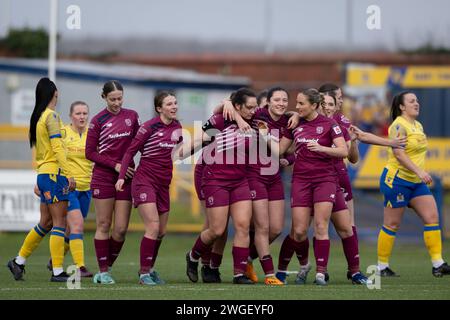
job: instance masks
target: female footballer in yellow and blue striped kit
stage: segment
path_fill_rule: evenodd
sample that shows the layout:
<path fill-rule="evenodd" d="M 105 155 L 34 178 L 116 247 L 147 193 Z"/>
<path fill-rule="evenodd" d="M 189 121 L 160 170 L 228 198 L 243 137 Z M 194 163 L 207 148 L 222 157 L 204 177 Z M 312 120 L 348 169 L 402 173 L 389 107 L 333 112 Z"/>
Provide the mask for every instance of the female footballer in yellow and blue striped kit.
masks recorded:
<path fill-rule="evenodd" d="M 76 101 L 70 105 L 70 113 L 71 123 L 63 127 L 64 137 L 64 142 L 67 152 L 67 157 L 68 165 L 76 181 L 76 190 L 70 192 L 67 213 L 67 225 L 70 229 L 69 242 L 69 246 L 73 260 L 80 272 L 81 277 L 93 277 L 92 273 L 89 272 L 85 266 L 84 257 L 84 245 L 83 241 L 84 219 L 88 215 L 91 198 L 90 184 L 92 173 L 92 162 L 86 159 L 85 152 L 89 111 L 88 105 L 84 102 L 80 101 Z"/>
<path fill-rule="evenodd" d="M 55 112 L 58 96 L 58 92 L 55 84 L 47 78 L 41 78 L 38 83 L 36 89 L 36 103 L 30 121 L 29 139 L 31 147 L 35 146 L 36 150 L 37 175 L 37 183 L 41 197 L 41 221 L 48 220 L 48 213 L 50 213 L 53 226 L 50 237 L 50 252 L 53 263 L 52 282 L 66 282 L 69 276 L 63 271 L 64 249 L 64 238 L 66 223 L 66 216 L 69 191 L 75 189 L 75 180 L 68 164 L 61 131 L 62 125 L 59 114 Z M 8 267 L 16 280 L 22 280 L 26 258 L 33 252 L 48 231 L 42 225 L 38 224 L 27 235 L 17 257 L 8 262 Z"/>
<path fill-rule="evenodd" d="M 397 276 L 389 267 L 389 260 L 394 244 L 396 233 L 399 228 L 406 206 L 411 207 L 424 222 L 424 240 L 432 262 L 432 274 L 437 277 L 450 274 L 450 266 L 442 259 L 442 243 L 436 202 L 428 186 L 432 181 L 431 175 L 424 170 L 424 166 L 427 149 L 427 139 L 422 126 L 417 120 L 420 106 L 416 95 L 411 92 L 402 92 L 394 97 L 391 110 L 391 114 L 393 122 L 389 128 L 389 137 L 394 139 L 401 137 L 407 137 L 407 144 L 405 149 L 400 148 L 388 150 L 388 161 L 380 178 L 380 189 L 384 196 L 384 222 L 378 237 L 378 269 L 380 275 L 388 277 Z"/>

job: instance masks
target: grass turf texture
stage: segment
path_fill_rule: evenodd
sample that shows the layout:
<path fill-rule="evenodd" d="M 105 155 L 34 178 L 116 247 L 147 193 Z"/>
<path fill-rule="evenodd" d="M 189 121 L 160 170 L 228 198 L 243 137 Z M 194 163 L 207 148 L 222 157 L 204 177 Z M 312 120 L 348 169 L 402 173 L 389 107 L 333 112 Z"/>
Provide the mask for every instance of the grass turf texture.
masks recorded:
<path fill-rule="evenodd" d="M 0 299 L 82 299 L 86 300 L 99 299 L 161 299 L 184 300 L 195 299 L 200 300 L 217 299 L 221 300 L 238 299 L 264 300 L 337 299 L 365 299 L 369 300 L 384 299 L 390 300 L 395 299 L 450 299 L 450 277 L 436 278 L 431 275 L 431 266 L 427 252 L 421 241 L 414 244 L 396 244 L 391 262 L 392 269 L 402 276 L 398 278 L 381 278 L 381 290 L 370 290 L 364 286 L 353 285 L 346 278 L 346 263 L 340 242 L 332 243 L 329 264 L 329 270 L 331 281 L 327 287 L 313 286 L 314 272 L 310 272 L 307 285 L 294 285 L 295 273 L 288 277 L 289 285 L 282 287 L 270 287 L 263 285 L 263 274 L 258 261 L 254 262 L 260 280 L 258 285 L 231 285 L 232 273 L 231 242 L 227 244 L 225 255 L 221 269 L 223 284 L 216 284 L 190 283 L 185 274 L 185 254 L 195 242 L 195 236 L 168 234 L 162 244 L 157 262 L 156 269 L 167 284 L 160 286 L 147 287 L 138 284 L 139 252 L 141 233 L 130 233 L 112 272 L 117 284 L 107 286 L 93 284 L 91 279 L 82 279 L 81 290 L 69 290 L 63 283 L 49 283 L 50 273 L 46 268 L 49 255 L 48 236 L 27 262 L 25 281 L 14 281 L 6 265 L 8 260 L 16 254 L 24 238 L 25 233 L 0 233 Z M 376 244 L 361 243 L 360 253 L 363 272 L 370 265 L 376 263 Z M 86 265 L 93 272 L 97 271 L 92 233 L 87 233 L 85 237 Z M 281 242 L 276 242 L 272 247 L 275 265 Z M 450 256 L 450 242 L 444 243 L 444 258 Z M 294 255 L 289 270 L 297 270 L 298 262 Z M 71 261 L 70 253 L 66 258 L 66 267 Z M 310 260 L 313 260 L 312 248 L 310 248 Z"/>

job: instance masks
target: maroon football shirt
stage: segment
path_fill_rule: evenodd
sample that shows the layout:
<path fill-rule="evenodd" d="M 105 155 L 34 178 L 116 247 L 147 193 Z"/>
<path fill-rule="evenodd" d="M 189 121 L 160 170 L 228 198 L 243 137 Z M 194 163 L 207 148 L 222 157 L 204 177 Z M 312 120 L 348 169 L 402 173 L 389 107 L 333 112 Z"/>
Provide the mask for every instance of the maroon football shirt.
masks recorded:
<path fill-rule="evenodd" d="M 141 155 L 139 165 L 133 178 L 135 184 L 147 184 L 149 183 L 167 186 L 171 183 L 173 166 L 172 151 L 177 145 L 182 142 L 182 127 L 179 121 L 173 120 L 170 124 L 166 125 L 160 120 L 160 115 L 146 122 L 139 128 L 138 132 L 123 157 L 119 179 L 124 179 L 126 174 L 127 169 L 137 152 L 140 151 Z"/>
<path fill-rule="evenodd" d="M 293 171 L 293 180 L 311 181 L 312 182 L 329 181 L 336 182 L 336 173 L 333 162 L 333 158 L 324 153 L 317 152 L 308 150 L 307 144 L 312 141 L 317 141 L 321 146 L 332 147 L 333 143 L 333 139 L 343 136 L 342 131 L 336 121 L 319 114 L 314 120 L 308 121 L 301 119 L 299 126 L 292 130 L 287 130 L 285 137 L 294 141 L 296 148 L 295 154 L 296 158 Z"/>
<path fill-rule="evenodd" d="M 117 115 L 109 112 L 106 108 L 91 119 L 87 136 L 85 154 L 87 158 L 95 163 L 92 176 L 92 184 L 116 184 L 118 174 L 114 169 L 116 164 L 121 162 L 124 154 L 128 147 L 131 143 L 139 128 L 139 118 L 137 112 L 133 110 L 122 108 Z"/>

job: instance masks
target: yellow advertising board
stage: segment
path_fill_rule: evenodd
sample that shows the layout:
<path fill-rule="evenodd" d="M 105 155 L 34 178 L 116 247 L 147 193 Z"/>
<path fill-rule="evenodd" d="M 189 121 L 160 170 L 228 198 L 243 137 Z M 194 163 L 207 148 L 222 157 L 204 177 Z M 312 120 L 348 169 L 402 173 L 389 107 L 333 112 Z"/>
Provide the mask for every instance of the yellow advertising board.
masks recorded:
<path fill-rule="evenodd" d="M 406 88 L 441 88 L 450 87 L 450 66 L 416 66 L 400 67 L 378 66 L 349 66 L 347 70 L 347 85 L 357 87 L 383 87 L 389 84 L 394 84 Z"/>
<path fill-rule="evenodd" d="M 364 157 L 356 168 L 357 172 L 353 185 L 357 188 L 379 188 L 379 178 L 385 165 L 387 162 L 387 147 L 374 146 L 370 145 Z M 428 150 L 425 165 L 425 170 L 431 174 L 441 177 L 444 188 L 450 189 L 450 138 L 430 138 L 428 141 Z"/>

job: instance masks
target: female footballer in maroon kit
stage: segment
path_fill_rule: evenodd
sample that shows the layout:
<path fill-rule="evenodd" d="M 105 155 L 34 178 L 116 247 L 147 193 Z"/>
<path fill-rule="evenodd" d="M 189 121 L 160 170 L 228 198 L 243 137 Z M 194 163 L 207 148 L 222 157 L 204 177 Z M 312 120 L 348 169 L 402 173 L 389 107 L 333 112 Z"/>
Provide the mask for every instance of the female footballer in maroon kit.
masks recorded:
<path fill-rule="evenodd" d="M 94 276 L 93 283 L 110 284 L 116 283 L 109 273 L 109 269 L 117 258 L 124 243 L 131 211 L 131 184 L 130 180 L 134 172 L 133 165 L 127 169 L 127 180 L 123 191 L 117 193 L 115 186 L 121 167 L 122 157 L 139 129 L 139 121 L 138 114 L 133 110 L 122 108 L 123 100 L 123 87 L 118 81 L 109 81 L 103 86 L 102 98 L 107 102 L 107 107 L 92 119 L 89 127 L 86 144 L 86 158 L 94 162 L 94 166 L 91 184 L 91 189 L 94 200 L 97 226 L 94 241 L 100 272 Z M 110 236 L 110 230 L 114 214 L 113 230 Z"/>
<path fill-rule="evenodd" d="M 132 181 L 132 191 L 133 203 L 138 209 L 144 224 L 145 232 L 141 242 L 140 253 L 140 276 L 139 283 L 147 285 L 163 284 L 164 282 L 153 268 L 162 239 L 165 235 L 170 207 L 169 188 L 172 178 L 173 163 L 172 156 L 173 151 L 182 141 L 182 126 L 176 118 L 178 107 L 176 98 L 173 94 L 164 91 L 155 96 L 154 101 L 155 110 L 159 115 L 143 124 L 139 130 L 125 154 L 122 161 L 118 180 L 115 187 L 119 192 L 123 190 L 127 170 L 137 152 L 141 152 L 140 162 Z"/>
<path fill-rule="evenodd" d="M 359 255 L 357 241 L 353 234 L 350 222 L 350 215 L 344 200 L 342 197 L 336 197 L 336 202 L 333 207 L 331 219 L 339 235 L 342 239 L 345 254 L 348 264 L 348 270 L 350 270 L 350 279 L 355 283 L 362 284 L 366 283 L 367 279 L 360 271 L 359 266 Z M 295 240 L 294 231 L 292 228 L 290 233 L 284 240 L 280 251 L 277 277 L 285 283 L 287 267 L 291 257 L 295 250 L 300 263 L 300 270 L 297 275 L 295 282 L 297 284 L 305 284 L 308 273 L 311 268 L 308 260 L 309 244 L 308 238 L 300 242 Z M 322 106 L 319 110 L 321 114 L 325 110 L 330 110 L 330 106 L 336 107 L 336 98 L 333 96 L 323 96 Z M 348 132 L 341 126 L 344 139 L 348 145 L 351 138 Z M 352 160 L 357 161 L 357 157 L 355 157 L 355 151 L 349 148 L 349 156 Z M 343 160 L 339 158 L 332 158 L 332 162 L 335 163 Z M 333 114 L 326 113 L 327 118 L 331 118 Z M 328 275 L 325 273 L 325 280 L 328 281 Z M 316 239 L 313 239 L 315 247 Z"/>
<path fill-rule="evenodd" d="M 252 219 L 254 224 L 254 245 L 250 246 L 250 260 L 248 266 L 252 266 L 251 261 L 259 256 L 262 267 L 265 274 L 265 284 L 272 285 L 283 285 L 274 275 L 274 270 L 272 258 L 270 254 L 269 246 L 278 236 L 282 230 L 284 222 L 284 190 L 281 178 L 278 158 L 274 159 L 268 152 L 258 152 L 257 162 L 248 166 L 248 177 L 252 198 L 253 215 Z M 268 106 L 258 109 L 252 120 L 256 126 L 261 122 L 268 126 L 269 132 L 271 135 L 280 139 L 287 129 L 289 120 L 289 116 L 285 114 L 288 106 L 288 94 L 283 88 L 275 87 L 268 90 L 267 97 Z M 258 278 L 252 279 L 253 272 L 247 268 L 247 276 L 254 281 Z"/>
<path fill-rule="evenodd" d="M 246 164 L 248 160 L 249 148 L 254 137 L 253 133 L 241 133 L 235 121 L 226 121 L 222 114 L 214 114 L 203 127 L 204 132 L 203 141 L 214 135 L 216 140 L 203 150 L 203 157 L 207 165 L 204 171 L 202 185 L 205 196 L 209 227 L 201 233 L 192 249 L 186 254 L 187 268 L 187 275 L 192 282 L 198 282 L 198 261 L 218 237 L 222 235 L 226 227 L 229 211 L 232 218 L 235 230 L 235 235 L 233 245 L 234 274 L 233 283 L 240 284 L 253 284 L 253 282 L 244 275 L 249 254 L 249 228 L 251 217 L 251 196 L 246 174 Z M 254 114 L 257 106 L 255 94 L 247 89 L 239 89 L 232 100 L 234 106 L 243 119 L 250 120 Z"/>
<path fill-rule="evenodd" d="M 328 226 L 332 210 L 337 198 L 344 197 L 337 185 L 336 176 L 332 161 L 333 157 L 342 158 L 348 156 L 348 150 L 340 128 L 335 121 L 319 114 L 317 110 L 321 102 L 321 97 L 318 91 L 314 89 L 309 89 L 299 93 L 297 97 L 297 107 L 299 114 L 302 119 L 298 127 L 292 130 L 288 130 L 279 143 L 279 154 L 284 154 L 294 140 L 296 148 L 296 158 L 293 171 L 291 200 L 292 214 L 292 225 L 294 240 L 300 243 L 306 240 L 312 210 L 314 210 L 314 226 L 316 241 L 314 251 L 316 259 L 316 285 L 326 285 L 325 276 L 327 269 L 330 245 L 328 233 Z M 270 139 L 271 150 L 277 149 L 278 144 Z"/>

